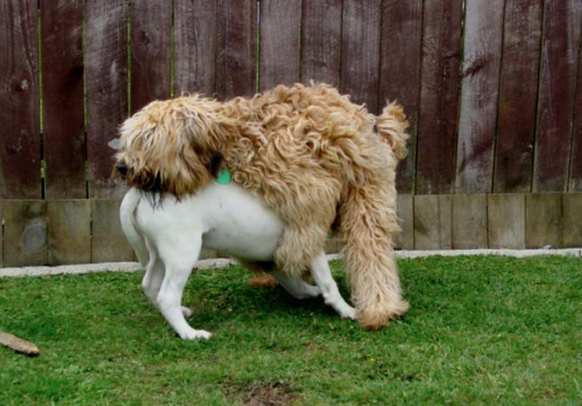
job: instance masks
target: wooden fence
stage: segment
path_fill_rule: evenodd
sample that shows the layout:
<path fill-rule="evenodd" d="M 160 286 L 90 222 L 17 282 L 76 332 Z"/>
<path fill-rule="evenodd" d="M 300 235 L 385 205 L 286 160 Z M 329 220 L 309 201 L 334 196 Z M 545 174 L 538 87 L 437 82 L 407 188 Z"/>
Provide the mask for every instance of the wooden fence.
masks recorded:
<path fill-rule="evenodd" d="M 0 4 L 0 204 L 3 221 L 1 266 L 112 261 L 133 258 L 120 230 L 116 211 L 125 188 L 110 181 L 113 151 L 109 144 L 117 135 L 117 127 L 126 117 L 154 99 L 163 99 L 187 91 L 197 91 L 223 99 L 267 89 L 281 83 L 323 81 L 337 86 L 376 113 L 388 99 L 401 101 L 411 121 L 410 155 L 399 169 L 400 212 L 405 225 L 400 244 L 406 248 L 430 248 L 582 246 L 579 223 L 582 186 L 582 120 L 577 112 L 582 110 L 580 47 L 582 0 L 130 0 L 3 0 Z"/>

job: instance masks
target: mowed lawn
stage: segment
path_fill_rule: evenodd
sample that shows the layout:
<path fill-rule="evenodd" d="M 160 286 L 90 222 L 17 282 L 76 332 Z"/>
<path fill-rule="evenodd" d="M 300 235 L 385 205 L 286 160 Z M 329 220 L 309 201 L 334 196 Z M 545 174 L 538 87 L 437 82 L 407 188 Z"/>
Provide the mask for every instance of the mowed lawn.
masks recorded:
<path fill-rule="evenodd" d="M 380 332 L 364 332 L 357 323 L 340 319 L 319 299 L 297 301 L 280 288 L 262 289 L 248 286 L 250 275 L 238 267 L 194 272 L 187 287 L 184 303 L 193 307 L 192 325 L 215 333 L 210 341 L 183 342 L 177 337 L 140 290 L 141 273 L 104 273 L 87 275 L 0 279 L 0 328 L 36 343 L 43 353 L 32 359 L 0 347 L 0 405 L 376 405 L 538 405 L 582 405 L 582 259 L 571 257 L 542 257 L 523 259 L 492 257 L 432 258 L 399 261 L 405 294 L 412 306 L 409 313 Z M 347 290 L 340 263 L 332 264 L 343 291 Z"/>

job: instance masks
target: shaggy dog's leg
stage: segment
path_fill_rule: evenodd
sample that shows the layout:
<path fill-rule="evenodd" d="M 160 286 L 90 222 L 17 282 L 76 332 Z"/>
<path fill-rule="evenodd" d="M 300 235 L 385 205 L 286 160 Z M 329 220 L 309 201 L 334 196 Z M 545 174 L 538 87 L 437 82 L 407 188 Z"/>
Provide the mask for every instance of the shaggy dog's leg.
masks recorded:
<path fill-rule="evenodd" d="M 184 340 L 202 339 L 207 339 L 213 336 L 209 332 L 202 330 L 195 330 L 185 320 L 181 305 L 183 291 L 189 276 L 199 256 L 201 245 L 201 237 L 197 236 L 194 238 L 188 238 L 183 241 L 163 241 L 164 246 L 160 246 L 159 252 L 164 254 L 162 259 L 166 266 L 164 278 L 158 294 L 157 301 L 159 310 L 177 334 Z"/>
<path fill-rule="evenodd" d="M 315 282 L 320 288 L 326 304 L 330 306 L 343 318 L 355 319 L 355 309 L 345 302 L 339 291 L 338 287 L 331 273 L 328 262 L 324 252 L 322 252 L 311 261 L 311 268 L 312 276 Z"/>
<path fill-rule="evenodd" d="M 347 194 L 340 211 L 342 233 L 345 240 L 344 253 L 347 272 L 352 290 L 352 299 L 356 307 L 358 320 L 364 328 L 373 330 L 388 325 L 389 321 L 405 313 L 410 306 L 402 298 L 399 276 L 393 250 L 393 238 L 399 230 L 396 214 L 396 192 L 390 179 L 380 179 L 376 178 L 361 186 L 352 188 Z"/>

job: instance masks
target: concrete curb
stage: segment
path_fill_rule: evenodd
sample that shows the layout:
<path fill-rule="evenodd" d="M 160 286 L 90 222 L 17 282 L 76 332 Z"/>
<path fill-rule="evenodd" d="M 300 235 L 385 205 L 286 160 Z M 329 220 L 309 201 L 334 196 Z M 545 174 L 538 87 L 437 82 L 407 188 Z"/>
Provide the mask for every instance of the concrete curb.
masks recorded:
<path fill-rule="evenodd" d="M 135 272 L 144 269 L 136 262 L 118 262 L 114 263 L 88 264 L 77 265 L 24 267 L 16 268 L 0 268 L 0 278 L 5 277 L 17 277 L 50 275 L 67 274 L 81 274 L 97 272 Z M 545 256 L 549 255 L 582 257 L 582 248 L 575 248 L 571 249 L 547 249 L 525 250 L 484 249 L 466 250 L 418 251 L 396 251 L 397 258 L 404 259 L 424 258 L 434 256 L 444 256 L 448 257 L 461 256 L 486 255 L 505 256 L 520 258 L 535 256 Z M 233 259 L 207 259 L 198 261 L 195 269 L 212 269 L 225 267 L 237 263 Z M 327 256 L 329 260 L 341 258 L 340 254 L 331 254 Z"/>

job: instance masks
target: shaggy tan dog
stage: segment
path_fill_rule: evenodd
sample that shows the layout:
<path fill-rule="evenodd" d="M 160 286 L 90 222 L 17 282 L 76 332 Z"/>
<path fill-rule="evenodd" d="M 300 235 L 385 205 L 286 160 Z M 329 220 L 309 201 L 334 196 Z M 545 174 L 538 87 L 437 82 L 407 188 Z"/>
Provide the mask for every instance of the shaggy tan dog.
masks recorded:
<path fill-rule="evenodd" d="M 291 87 L 280 86 L 250 99 L 238 97 L 224 103 L 196 95 L 151 103 L 126 121 L 121 128 L 120 150 L 116 158 L 128 184 L 146 190 L 157 190 L 181 196 L 193 193 L 214 180 L 219 169 L 227 169 L 237 183 L 260 194 L 268 207 L 278 213 L 287 225 L 275 254 L 275 261 L 280 269 L 291 275 L 302 275 L 313 256 L 322 251 L 333 224 L 338 224 L 345 245 L 344 252 L 348 276 L 358 319 L 365 328 L 376 329 L 388 324 L 389 320 L 405 313 L 409 306 L 402 298 L 397 268 L 393 253 L 393 238 L 399 230 L 396 215 L 395 171 L 398 159 L 406 157 L 407 122 L 401 108 L 394 104 L 388 105 L 379 117 L 369 114 L 364 107 L 352 103 L 333 88 L 323 84 L 307 87 L 297 84 Z"/>

